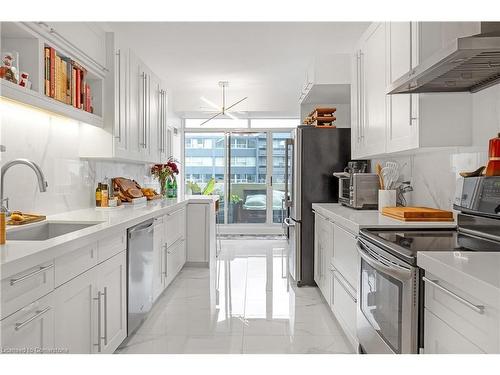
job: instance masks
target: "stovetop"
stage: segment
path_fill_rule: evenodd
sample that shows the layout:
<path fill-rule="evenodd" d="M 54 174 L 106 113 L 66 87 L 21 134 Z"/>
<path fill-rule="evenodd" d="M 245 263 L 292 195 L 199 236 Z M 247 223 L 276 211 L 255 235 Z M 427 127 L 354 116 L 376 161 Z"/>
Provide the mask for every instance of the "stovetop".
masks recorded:
<path fill-rule="evenodd" d="M 403 230 L 405 231 L 390 229 L 363 229 L 361 232 L 361 237 L 406 262 L 412 264 L 416 264 L 417 252 L 440 251 L 495 251 L 500 252 L 500 243 L 496 241 L 485 239 L 455 230 L 444 230 L 440 229 L 430 230 Z"/>

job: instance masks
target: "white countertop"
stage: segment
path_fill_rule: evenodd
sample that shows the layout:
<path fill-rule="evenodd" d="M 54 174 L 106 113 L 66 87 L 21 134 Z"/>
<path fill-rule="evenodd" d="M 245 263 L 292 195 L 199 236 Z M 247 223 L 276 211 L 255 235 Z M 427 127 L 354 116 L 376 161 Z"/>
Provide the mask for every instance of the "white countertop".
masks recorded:
<path fill-rule="evenodd" d="M 56 257 L 80 247 L 89 241 L 93 241 L 107 236 L 115 232 L 124 231 L 128 228 L 147 220 L 167 213 L 188 203 L 201 203 L 214 202 L 218 200 L 218 196 L 208 196 L 194 195 L 174 199 L 160 199 L 136 206 L 128 206 L 121 208 L 106 209 L 92 208 L 78 210 L 47 216 L 47 221 L 54 222 L 80 223 L 91 222 L 99 222 L 99 224 L 43 241 L 9 241 L 4 245 L 0 245 L 0 280 L 17 272 Z M 7 232 L 23 229 L 19 227 L 8 227 Z M 34 226 L 41 223 L 33 223 L 22 227 Z"/>
<path fill-rule="evenodd" d="M 456 228 L 456 222 L 407 222 L 401 221 L 387 217 L 381 214 L 376 210 L 356 210 L 337 203 L 313 203 L 312 208 L 321 214 L 329 218 L 351 232 L 357 234 L 361 228 L 367 228 L 410 229 L 419 228 Z"/>
<path fill-rule="evenodd" d="M 486 302 L 493 306 L 497 306 L 500 301 L 500 253 L 496 252 L 487 252 L 457 251 L 455 252 L 419 252 L 417 255 L 417 264 L 426 271 L 426 274 L 430 273 L 450 284 L 477 298 L 482 301 Z"/>

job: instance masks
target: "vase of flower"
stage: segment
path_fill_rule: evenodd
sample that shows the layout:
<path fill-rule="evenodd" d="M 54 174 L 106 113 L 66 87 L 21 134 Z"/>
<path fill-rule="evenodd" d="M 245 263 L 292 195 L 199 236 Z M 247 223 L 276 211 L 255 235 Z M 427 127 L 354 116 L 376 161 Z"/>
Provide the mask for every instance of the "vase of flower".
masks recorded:
<path fill-rule="evenodd" d="M 160 183 L 161 195 L 166 198 L 177 198 L 177 184 L 175 176 L 179 174 L 178 161 L 171 157 L 170 156 L 166 164 L 156 164 L 152 166 L 151 170 L 151 174 L 158 179 L 159 183 Z"/>

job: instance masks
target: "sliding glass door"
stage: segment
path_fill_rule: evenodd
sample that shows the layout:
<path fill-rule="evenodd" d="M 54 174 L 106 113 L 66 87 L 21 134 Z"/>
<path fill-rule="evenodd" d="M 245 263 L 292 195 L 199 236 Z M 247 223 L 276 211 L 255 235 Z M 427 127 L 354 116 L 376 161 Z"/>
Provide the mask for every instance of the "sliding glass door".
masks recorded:
<path fill-rule="evenodd" d="M 195 194 L 202 193 L 213 185 L 212 192 L 221 196 L 221 208 L 218 218 L 219 223 L 230 224 L 248 224 L 258 225 L 273 224 L 278 225 L 282 223 L 284 213 L 282 206 L 285 188 L 285 157 L 286 139 L 290 138 L 291 132 L 282 130 L 278 131 L 267 130 L 263 131 L 229 131 L 222 132 L 185 132 L 185 173 L 186 191 Z"/>
<path fill-rule="evenodd" d="M 229 182 L 228 193 L 230 198 L 229 203 L 228 224 L 237 224 L 258 223 L 263 224 L 267 222 L 267 199 L 268 195 L 267 170 L 267 134 L 264 132 L 231 132 L 229 135 L 229 158 L 228 173 L 230 177 Z"/>

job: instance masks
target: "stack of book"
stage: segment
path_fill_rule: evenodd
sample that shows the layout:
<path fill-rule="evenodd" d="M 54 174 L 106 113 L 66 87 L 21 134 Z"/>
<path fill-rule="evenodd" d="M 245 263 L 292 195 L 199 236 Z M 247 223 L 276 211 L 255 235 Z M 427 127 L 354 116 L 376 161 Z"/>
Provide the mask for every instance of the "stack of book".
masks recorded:
<path fill-rule="evenodd" d="M 87 72 L 83 67 L 76 62 L 58 53 L 54 48 L 46 46 L 45 49 L 45 95 L 76 108 L 84 110 L 88 112 L 93 113 L 91 90 L 86 80 Z"/>
<path fill-rule="evenodd" d="M 304 124 L 308 125 L 312 125 L 318 127 L 335 127 L 334 123 L 336 119 L 335 115 L 336 109 L 335 107 L 329 107 L 325 108 L 319 107 L 313 110 L 304 120 Z"/>

